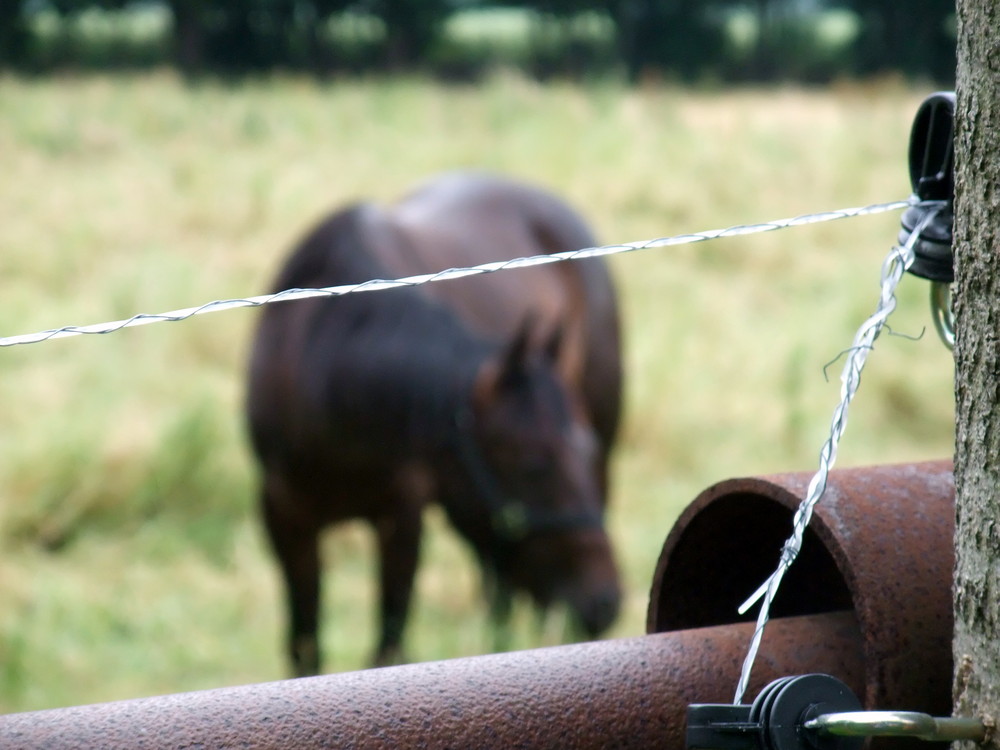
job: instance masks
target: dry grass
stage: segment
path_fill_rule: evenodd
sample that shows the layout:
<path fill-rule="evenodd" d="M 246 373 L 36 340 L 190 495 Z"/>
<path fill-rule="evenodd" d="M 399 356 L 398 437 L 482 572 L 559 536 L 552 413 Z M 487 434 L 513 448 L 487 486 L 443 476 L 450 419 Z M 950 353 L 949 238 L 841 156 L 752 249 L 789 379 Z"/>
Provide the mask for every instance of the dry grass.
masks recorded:
<path fill-rule="evenodd" d="M 477 88 L 448 88 L 413 80 L 318 84 L 279 79 L 233 87 L 211 84 L 186 87 L 167 74 L 132 78 L 0 79 L 1 335 L 104 320 L 260 292 L 295 237 L 327 209 L 360 196 L 391 199 L 434 172 L 463 166 L 497 170 L 548 186 L 582 210 L 606 241 L 632 240 L 899 198 L 906 194 L 905 139 L 920 95 L 889 83 L 826 90 L 689 91 L 672 88 L 543 87 L 506 75 Z M 0 351 L 0 710 L 19 710 L 282 678 L 278 584 L 254 517 L 253 474 L 243 439 L 240 407 L 243 365 L 253 312 L 235 311 L 98 338 L 80 338 Z M 839 391 L 836 365 L 826 383 L 822 368 L 840 352 L 876 302 L 879 265 L 896 234 L 897 214 L 614 258 L 627 323 L 628 417 L 618 458 L 611 524 L 628 588 L 627 608 L 612 635 L 640 634 L 653 563 L 674 516 L 701 488 L 730 475 L 813 469 Z M 840 460 L 845 465 L 940 457 L 952 453 L 951 359 L 930 333 L 924 340 L 880 339 L 851 418 Z M 410 652 L 415 660 L 485 651 L 491 641 L 468 554 L 435 514 L 411 623 Z M 332 669 L 361 667 L 372 645 L 371 541 L 359 526 L 331 534 L 325 639 Z M 928 324 L 925 283 L 907 278 L 893 328 L 912 335 Z M 515 647 L 559 641 L 558 623 L 538 632 L 527 609 L 517 612 Z"/>

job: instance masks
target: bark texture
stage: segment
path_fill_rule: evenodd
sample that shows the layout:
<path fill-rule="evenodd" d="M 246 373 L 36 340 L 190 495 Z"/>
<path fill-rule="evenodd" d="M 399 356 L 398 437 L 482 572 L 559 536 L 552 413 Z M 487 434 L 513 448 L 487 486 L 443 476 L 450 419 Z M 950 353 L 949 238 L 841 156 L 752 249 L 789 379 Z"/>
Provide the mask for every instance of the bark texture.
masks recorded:
<path fill-rule="evenodd" d="M 958 32 L 955 255 L 956 259 L 956 482 L 957 496 L 956 563 L 954 593 L 955 619 L 955 711 L 957 715 L 1000 718 L 1000 335 L 1000 121 L 1000 0 L 957 0 Z M 1000 747 L 995 736 L 989 745 Z"/>

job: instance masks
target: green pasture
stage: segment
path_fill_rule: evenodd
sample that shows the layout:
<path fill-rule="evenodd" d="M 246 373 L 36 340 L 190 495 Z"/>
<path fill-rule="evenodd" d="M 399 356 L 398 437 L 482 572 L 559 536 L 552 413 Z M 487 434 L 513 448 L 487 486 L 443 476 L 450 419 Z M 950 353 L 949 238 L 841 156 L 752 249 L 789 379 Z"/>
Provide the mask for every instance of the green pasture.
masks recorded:
<path fill-rule="evenodd" d="M 40 80 L 0 79 L 0 336 L 102 321 L 263 292 L 291 243 L 326 210 L 362 196 L 388 201 L 437 171 L 471 167 L 497 171 L 549 187 L 581 210 L 605 242 L 630 241 L 903 198 L 909 193 L 905 157 L 910 122 L 923 93 L 890 81 L 820 90 L 782 89 L 725 91 L 537 84 L 503 73 L 476 87 L 448 87 L 413 79 L 316 83 L 300 79 L 186 86 L 166 73 L 134 77 L 77 77 Z M 278 679 L 285 676 L 279 583 L 255 516 L 255 480 L 242 429 L 243 372 L 255 311 L 239 310 L 120 332 L 0 350 L 0 711 L 17 711 Z M 679 511 L 705 487 L 726 477 L 814 469 L 840 390 L 838 357 L 877 302 L 880 264 L 898 234 L 898 213 L 694 245 L 632 253 L 612 259 L 626 324 L 627 414 L 617 457 L 609 521 L 628 595 L 612 637 L 642 634 L 648 585 L 663 539 Z M 839 453 L 842 466 L 948 457 L 952 451 L 952 361 L 929 325 L 926 282 L 908 276 L 902 284 L 892 335 L 878 339 Z M 483 653 L 492 643 L 470 555 L 437 513 L 432 513 L 407 644 L 414 662 Z M 328 535 L 324 639 L 330 671 L 362 668 L 373 646 L 373 544 L 364 526 L 347 526 Z M 566 628 L 558 615 L 539 625 L 525 604 L 515 614 L 514 648 L 559 644 Z"/>

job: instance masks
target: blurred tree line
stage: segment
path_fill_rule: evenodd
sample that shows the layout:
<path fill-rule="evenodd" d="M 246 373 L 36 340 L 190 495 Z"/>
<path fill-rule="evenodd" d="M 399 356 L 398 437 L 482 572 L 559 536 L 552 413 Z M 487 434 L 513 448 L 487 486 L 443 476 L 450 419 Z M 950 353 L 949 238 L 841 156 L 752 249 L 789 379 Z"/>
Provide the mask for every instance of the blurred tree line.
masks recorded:
<path fill-rule="evenodd" d="M 623 71 L 633 81 L 650 76 L 681 80 L 766 81 L 786 79 L 821 81 L 840 76 L 864 76 L 892 71 L 945 83 L 953 81 L 955 62 L 954 2 L 948 0 L 526 0 L 0 0 L 0 66 L 31 71 L 81 67 L 118 68 L 173 64 L 186 73 L 239 73 L 289 69 L 319 73 L 420 70 L 458 78 L 471 78 L 496 65 L 518 66 L 537 76 L 582 76 Z M 520 28 L 501 22 L 516 16 L 526 23 Z"/>

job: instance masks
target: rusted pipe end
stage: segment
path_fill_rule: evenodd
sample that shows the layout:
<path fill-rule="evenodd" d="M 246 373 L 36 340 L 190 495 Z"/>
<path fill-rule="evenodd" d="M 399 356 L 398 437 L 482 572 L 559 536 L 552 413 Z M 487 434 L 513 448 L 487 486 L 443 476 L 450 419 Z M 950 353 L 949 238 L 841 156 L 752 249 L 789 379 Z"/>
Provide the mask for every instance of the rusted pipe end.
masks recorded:
<path fill-rule="evenodd" d="M 951 713 L 952 573 L 953 569 L 954 489 L 951 461 L 839 470 L 831 473 L 828 489 L 808 528 L 800 556 L 785 577 L 772 610 L 772 617 L 811 615 L 841 610 L 853 610 L 862 632 L 865 659 L 864 702 L 870 708 L 915 710 L 939 715 Z M 812 472 L 731 480 L 709 487 L 686 509 L 666 539 L 653 579 L 647 623 L 649 633 L 727 624 L 754 619 L 756 609 L 741 618 L 735 609 L 774 569 L 784 541 L 791 533 L 793 512 L 806 493 Z"/>

